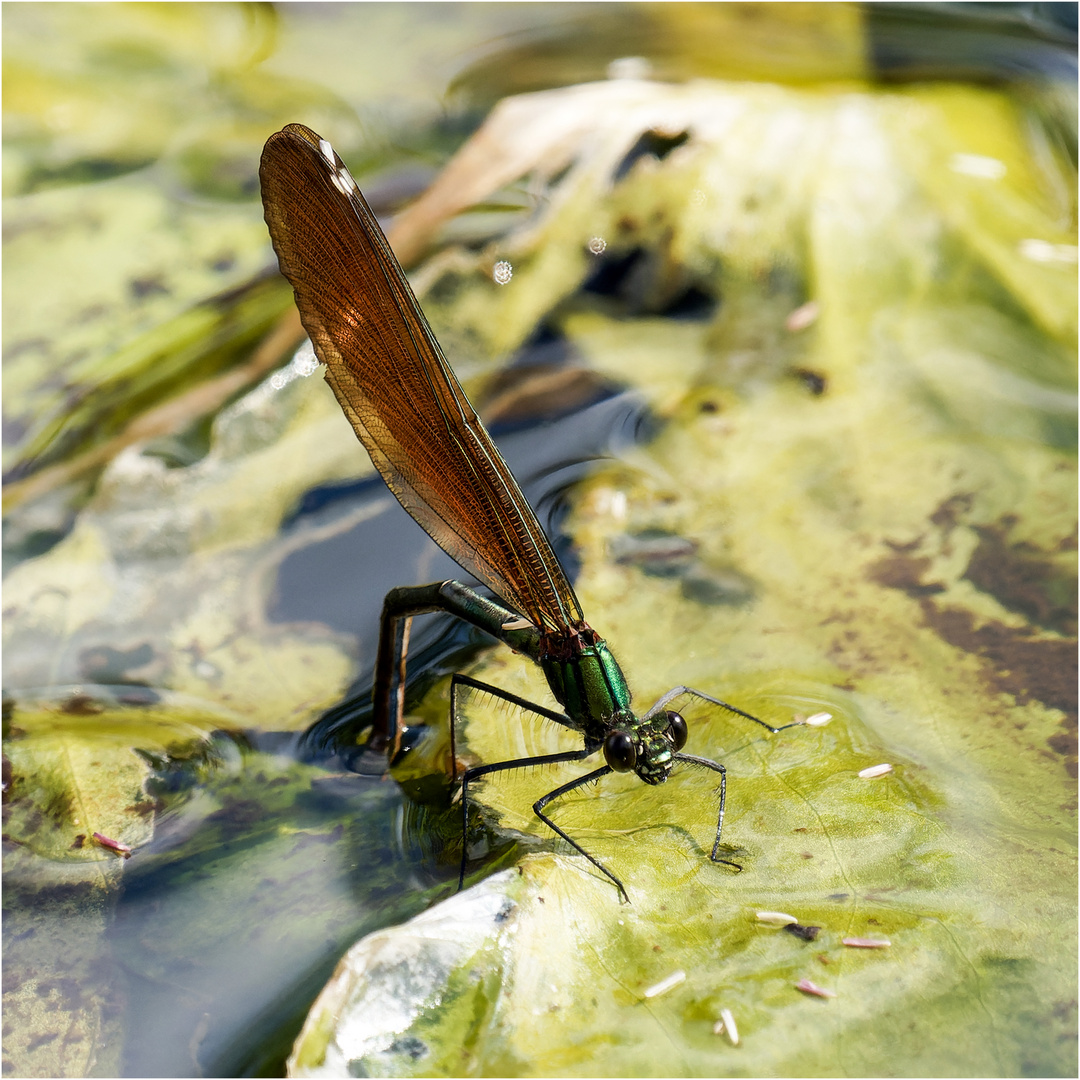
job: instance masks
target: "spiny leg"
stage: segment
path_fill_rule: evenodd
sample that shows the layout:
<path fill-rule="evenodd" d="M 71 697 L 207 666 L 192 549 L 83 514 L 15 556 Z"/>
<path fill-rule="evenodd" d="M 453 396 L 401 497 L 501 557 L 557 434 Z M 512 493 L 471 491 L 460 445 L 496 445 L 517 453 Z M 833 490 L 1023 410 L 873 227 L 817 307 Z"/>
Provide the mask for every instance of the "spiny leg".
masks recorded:
<path fill-rule="evenodd" d="M 372 692 L 372 729 L 366 744 L 368 749 L 385 754 L 392 761 L 400 748 L 403 726 L 404 691 L 410 626 L 413 616 L 442 609 L 439 593 L 441 582 L 426 586 L 394 588 L 386 595 L 380 619 L 380 630 Z"/>
<path fill-rule="evenodd" d="M 543 808 L 555 799 L 577 788 L 597 780 L 613 771 L 610 766 L 605 766 L 563 785 L 539 799 L 533 806 L 534 813 L 559 836 L 587 859 L 616 885 L 622 902 L 629 903 L 629 898 L 622 881 L 543 813 Z"/>
<path fill-rule="evenodd" d="M 533 766 L 580 761 L 592 755 L 599 749 L 598 745 L 580 750 L 547 755 L 543 755 L 478 766 L 466 770 L 462 777 L 461 801 L 462 805 L 462 858 L 459 877 L 459 890 L 463 888 L 467 862 L 468 803 L 467 799 L 469 783 L 482 776 L 504 771 Z M 539 803 L 534 806 L 534 811 L 557 832 L 586 855 L 582 849 L 543 816 L 536 808 Z M 611 770 L 606 767 L 597 774 L 590 774 L 585 780 Z M 560 789 L 547 798 L 560 794 Z"/>
<path fill-rule="evenodd" d="M 396 587 L 387 593 L 383 605 L 372 694 L 372 728 L 366 744 L 367 748 L 394 758 L 400 748 L 403 726 L 404 693 L 410 621 L 416 615 L 441 611 L 455 616 L 504 642 L 516 651 L 534 659 L 538 659 L 542 638 L 539 629 L 508 608 L 455 581 L 449 580 L 420 586 Z"/>
<path fill-rule="evenodd" d="M 718 857 L 717 852 L 719 848 L 725 811 L 726 797 L 726 767 L 714 761 L 693 755 L 679 753 L 674 755 L 674 760 L 710 769 L 720 774 L 720 791 L 718 821 L 715 840 L 710 857 L 711 861 L 726 864 L 741 872 L 742 866 L 732 861 Z"/>
<path fill-rule="evenodd" d="M 679 696 L 689 695 L 718 706 L 731 713 L 752 721 L 774 734 L 793 727 L 802 726 L 800 721 L 776 727 L 730 704 L 703 692 L 686 686 L 678 686 L 664 694 L 649 711 L 647 715 L 651 716 L 665 709 L 667 705 Z M 718 858 L 717 853 L 720 843 L 726 800 L 726 767 L 711 760 L 693 755 L 679 753 L 674 755 L 675 759 L 716 771 L 721 774 L 720 793 L 720 802 L 716 837 L 710 857 L 712 861 L 722 863 L 741 871 L 742 867 L 738 864 L 726 859 Z"/>
<path fill-rule="evenodd" d="M 777 727 L 770 724 L 730 704 L 703 692 L 686 686 L 678 686 L 664 694 L 648 711 L 647 716 L 652 716 L 665 709 L 667 705 L 678 697 L 684 695 L 689 695 L 718 706 L 733 714 L 738 715 L 763 727 L 773 734 L 802 725 L 798 721 Z"/>
<path fill-rule="evenodd" d="M 494 686 L 460 673 L 456 673 L 452 676 L 451 685 L 450 731 L 451 745 L 452 779 L 457 780 L 456 733 L 456 722 L 458 714 L 458 689 L 462 686 L 481 691 L 531 712 L 573 730 L 577 730 L 566 715 L 554 711 Z"/>
<path fill-rule="evenodd" d="M 455 780 L 457 774 L 456 731 L 459 703 L 459 689 L 465 687 L 486 693 L 572 730 L 578 730 L 566 715 L 552 710 L 495 686 L 456 672 L 451 679 L 451 698 L 450 721 L 452 769 Z M 459 879 L 459 890 L 463 887 L 467 865 L 468 787 L 470 782 L 484 775 L 532 766 L 577 761 L 591 756 L 599 747 L 595 746 L 579 750 L 531 757 L 477 766 L 466 770 L 462 776 L 461 802 L 462 806 L 462 858 Z"/>
<path fill-rule="evenodd" d="M 703 692 L 687 686 L 678 686 L 669 691 L 658 700 L 649 711 L 647 715 L 651 716 L 665 709 L 667 705 L 680 696 L 689 695 L 718 706 L 731 713 L 749 720 L 765 728 L 772 734 L 794 727 L 801 726 L 799 721 L 776 727 L 739 708 Z M 717 854 L 720 843 L 726 803 L 726 767 L 711 760 L 693 755 L 679 753 L 673 756 L 677 760 L 712 770 L 720 774 L 720 800 L 716 836 L 710 857 L 711 861 L 728 865 L 739 871 L 743 870 L 741 865 L 730 860 L 719 858 Z"/>

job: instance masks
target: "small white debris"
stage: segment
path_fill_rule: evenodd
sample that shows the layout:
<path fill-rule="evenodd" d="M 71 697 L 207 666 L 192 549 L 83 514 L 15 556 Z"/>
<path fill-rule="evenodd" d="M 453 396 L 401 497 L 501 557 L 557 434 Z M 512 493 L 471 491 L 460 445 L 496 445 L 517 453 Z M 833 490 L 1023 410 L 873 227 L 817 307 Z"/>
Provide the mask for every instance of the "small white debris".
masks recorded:
<path fill-rule="evenodd" d="M 608 65 L 606 70 L 607 78 L 613 80 L 641 80 L 648 79 L 652 72 L 652 66 L 649 60 L 640 56 L 627 56 L 612 60 Z"/>
<path fill-rule="evenodd" d="M 1046 263 L 1058 262 L 1069 264 L 1075 264 L 1078 260 L 1078 249 L 1076 245 L 1060 244 L 1055 244 L 1042 239 L 1028 238 L 1020 241 L 1018 249 L 1021 256 L 1033 262 Z"/>
<path fill-rule="evenodd" d="M 791 311 L 785 320 L 785 328 L 788 332 L 793 333 L 806 329 L 818 320 L 820 313 L 820 305 L 818 301 L 812 300 Z"/>
<path fill-rule="evenodd" d="M 998 159 L 982 155 L 963 153 L 954 153 L 951 157 L 949 163 L 950 170 L 957 173 L 992 180 L 999 180 L 1005 176 L 1007 171 L 1005 164 Z"/>
<path fill-rule="evenodd" d="M 755 914 L 758 921 L 770 926 L 781 927 L 799 923 L 796 917 L 786 913 L 770 911 L 760 911 Z"/>
<path fill-rule="evenodd" d="M 806 994 L 826 998 L 834 998 L 837 996 L 834 991 L 820 987 L 808 979 L 803 979 L 795 984 L 795 988 Z"/>
<path fill-rule="evenodd" d="M 319 138 L 319 148 L 325 159 L 331 166 L 336 168 L 335 155 L 331 145 L 325 138 Z"/>
<path fill-rule="evenodd" d="M 643 995 L 647 999 L 655 997 L 667 992 L 683 982 L 686 978 L 686 972 L 680 969 L 673 972 L 668 976 L 657 983 L 644 990 Z"/>
<path fill-rule="evenodd" d="M 589 251 L 594 255 L 600 255 L 606 250 L 607 244 L 605 239 L 600 236 L 594 236 L 589 241 L 587 246 Z"/>
<path fill-rule="evenodd" d="M 818 712 L 806 718 L 804 722 L 807 726 L 823 726 L 829 723 L 833 718 L 832 714 L 825 712 Z"/>
<path fill-rule="evenodd" d="M 493 280 L 496 284 L 503 285 L 509 283 L 513 275 L 513 268 L 511 263 L 504 260 L 500 260 L 494 264 L 492 271 Z"/>
<path fill-rule="evenodd" d="M 846 937 L 842 939 L 843 945 L 855 948 L 867 948 L 871 949 L 891 947 L 891 942 L 886 939 L 876 939 L 856 937 Z"/>
<path fill-rule="evenodd" d="M 729 1009 L 723 1008 L 720 1012 L 721 1019 L 716 1022 L 713 1029 L 714 1034 L 719 1035 L 725 1032 L 733 1046 L 739 1045 L 739 1037 L 738 1030 L 733 1015 Z"/>
<path fill-rule="evenodd" d="M 888 763 L 882 763 L 862 770 L 857 774 L 859 778 L 866 779 L 879 777 L 893 772 L 893 766 Z"/>

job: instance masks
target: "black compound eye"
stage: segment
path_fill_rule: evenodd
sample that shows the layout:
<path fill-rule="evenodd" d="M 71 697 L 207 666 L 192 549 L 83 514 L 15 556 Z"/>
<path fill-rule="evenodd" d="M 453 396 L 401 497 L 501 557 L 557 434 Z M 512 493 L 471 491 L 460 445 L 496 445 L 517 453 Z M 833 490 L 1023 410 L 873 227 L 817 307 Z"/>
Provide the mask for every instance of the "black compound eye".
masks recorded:
<path fill-rule="evenodd" d="M 615 772 L 627 772 L 632 770 L 636 762 L 637 753 L 633 738 L 625 732 L 616 731 L 609 733 L 605 740 L 603 750 L 606 762 Z"/>
<path fill-rule="evenodd" d="M 685 720 L 679 713 L 668 710 L 667 715 L 669 725 L 668 730 L 668 734 L 672 741 L 676 750 L 681 750 L 686 744 L 688 737 L 688 728 Z"/>

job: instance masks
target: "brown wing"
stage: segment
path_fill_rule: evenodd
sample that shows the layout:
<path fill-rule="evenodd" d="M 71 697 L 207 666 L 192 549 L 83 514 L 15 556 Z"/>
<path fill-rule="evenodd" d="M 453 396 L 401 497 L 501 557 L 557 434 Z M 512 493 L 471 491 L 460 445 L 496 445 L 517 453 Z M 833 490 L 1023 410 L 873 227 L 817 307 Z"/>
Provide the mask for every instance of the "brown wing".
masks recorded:
<path fill-rule="evenodd" d="M 450 556 L 514 608 L 543 629 L 560 629 L 582 620 L 574 593 L 532 510 L 454 376 L 377 221 L 349 173 L 328 143 L 303 125 L 292 124 L 268 139 L 259 166 L 265 217 L 283 274 L 292 283 L 302 320 L 340 405 L 392 492 L 411 515 Z"/>

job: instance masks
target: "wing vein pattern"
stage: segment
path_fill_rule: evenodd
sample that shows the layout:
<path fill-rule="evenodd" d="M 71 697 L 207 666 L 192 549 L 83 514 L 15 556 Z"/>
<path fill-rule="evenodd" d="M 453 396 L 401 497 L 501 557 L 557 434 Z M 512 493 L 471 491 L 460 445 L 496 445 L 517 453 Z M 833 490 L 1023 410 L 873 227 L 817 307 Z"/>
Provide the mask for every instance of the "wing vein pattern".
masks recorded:
<path fill-rule="evenodd" d="M 420 525 L 458 563 L 541 629 L 556 631 L 582 621 L 577 599 L 534 513 L 454 376 L 371 210 L 337 155 L 311 129 L 293 123 L 267 141 L 260 168 L 265 216 L 281 268 L 293 287 L 301 318 L 342 409 L 392 492 Z"/>

